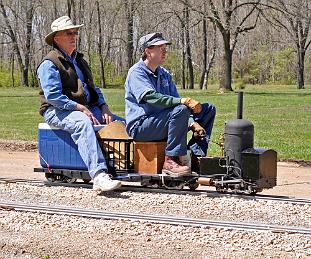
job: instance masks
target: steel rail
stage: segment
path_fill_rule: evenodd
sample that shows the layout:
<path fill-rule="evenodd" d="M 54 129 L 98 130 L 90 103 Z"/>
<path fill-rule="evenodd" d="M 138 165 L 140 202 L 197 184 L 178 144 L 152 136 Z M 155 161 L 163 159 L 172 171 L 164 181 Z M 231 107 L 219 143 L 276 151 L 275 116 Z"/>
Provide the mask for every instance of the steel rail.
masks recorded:
<path fill-rule="evenodd" d="M 240 230 L 263 231 L 268 231 L 286 233 L 295 233 L 311 235 L 311 228 L 306 228 L 290 226 L 274 225 L 255 223 L 242 222 L 222 221 L 193 218 L 170 216 L 131 213 L 123 212 L 110 212 L 90 209 L 69 207 L 65 206 L 56 206 L 40 205 L 28 204 L 4 201 L 0 201 L 0 209 L 11 210 L 25 212 L 37 212 L 41 213 L 74 216 L 99 219 L 122 220 L 144 221 L 153 223 L 162 224 L 178 225 L 196 227 L 211 227 L 233 229 Z"/>
<path fill-rule="evenodd" d="M 199 190 L 191 191 L 186 189 L 180 190 L 171 190 L 160 188 L 148 187 L 128 185 L 122 185 L 122 188 L 115 190 L 119 192 L 126 191 L 139 192 L 162 193 L 166 193 L 184 195 L 204 195 L 208 197 L 218 198 L 219 197 L 233 197 L 239 199 L 258 201 L 258 200 L 269 201 L 286 202 L 298 204 L 311 204 L 311 199 L 297 198 L 293 198 L 285 196 L 269 195 L 260 194 L 254 195 L 239 194 L 229 193 L 219 193 L 215 191 L 207 190 Z M 27 183 L 37 185 L 35 184 L 40 184 L 43 186 L 58 186 L 76 188 L 92 188 L 92 184 L 82 183 L 84 182 L 69 183 L 53 182 L 38 180 L 22 179 L 4 178 L 0 178 L 0 183 L 19 183 L 23 184 Z"/>

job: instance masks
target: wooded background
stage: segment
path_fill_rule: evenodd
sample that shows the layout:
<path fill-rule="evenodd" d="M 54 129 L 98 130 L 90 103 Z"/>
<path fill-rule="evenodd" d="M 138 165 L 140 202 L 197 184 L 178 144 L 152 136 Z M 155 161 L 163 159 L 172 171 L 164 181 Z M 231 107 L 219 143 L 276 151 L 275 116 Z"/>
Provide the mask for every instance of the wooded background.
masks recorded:
<path fill-rule="evenodd" d="M 78 42 L 78 50 L 84 53 L 92 68 L 96 83 L 102 87 L 122 87 L 128 70 L 141 56 L 137 44 L 142 35 L 152 32 L 162 32 L 166 38 L 174 43 L 170 46 L 168 59 L 165 65 L 173 75 L 174 81 L 184 89 L 207 89 L 209 84 L 219 84 L 220 88 L 230 90 L 242 87 L 246 84 L 293 84 L 302 90 L 306 84 L 311 83 L 311 58 L 307 55 L 311 40 L 309 31 L 311 23 L 311 0 L 174 0 L 168 1 L 124 0 L 0 0 L 0 87 L 19 86 L 37 87 L 36 67 L 51 48 L 44 42 L 44 37 L 51 31 L 50 26 L 53 20 L 64 15 L 69 15 L 76 24 L 86 24 L 80 30 Z"/>

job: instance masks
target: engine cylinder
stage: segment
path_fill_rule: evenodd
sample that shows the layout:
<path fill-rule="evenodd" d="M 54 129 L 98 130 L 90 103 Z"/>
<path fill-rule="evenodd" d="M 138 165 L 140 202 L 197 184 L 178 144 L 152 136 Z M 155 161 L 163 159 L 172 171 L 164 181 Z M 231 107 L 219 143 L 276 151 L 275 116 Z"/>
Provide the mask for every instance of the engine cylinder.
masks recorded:
<path fill-rule="evenodd" d="M 241 152 L 245 149 L 249 148 L 253 148 L 254 144 L 254 127 L 253 123 L 247 120 L 241 119 L 237 119 L 235 120 L 231 120 L 226 123 L 224 136 L 225 138 L 224 146 L 225 152 L 225 157 L 229 160 L 229 165 L 241 168 L 242 163 L 241 158 Z"/>

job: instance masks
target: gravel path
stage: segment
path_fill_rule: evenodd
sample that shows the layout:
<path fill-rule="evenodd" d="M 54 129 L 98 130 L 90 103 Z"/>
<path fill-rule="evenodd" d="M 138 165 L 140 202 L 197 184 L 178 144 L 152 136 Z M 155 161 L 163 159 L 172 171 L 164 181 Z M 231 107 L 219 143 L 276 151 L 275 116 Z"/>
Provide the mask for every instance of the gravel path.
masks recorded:
<path fill-rule="evenodd" d="M 146 223 L 134 221 L 97 220 L 93 219 L 9 211 L 0 211 L 0 258 L 124 258 L 306 258 L 311 256 L 311 245 L 310 236 L 291 234 L 264 232 L 249 232 L 210 228 L 197 228 Z"/>
<path fill-rule="evenodd" d="M 0 210 L 0 258 L 129 258 L 260 258 L 311 258 L 311 240 L 310 235 L 264 232 L 243 231 L 203 227 L 199 228 L 167 225 L 125 220 L 103 220 L 69 216 L 22 212 Z M 302 205 L 283 202 L 243 200 L 230 197 L 212 198 L 204 195 L 196 196 L 181 194 L 146 193 L 125 191 L 108 193 L 103 196 L 97 196 L 91 189 L 60 187 L 52 187 L 10 183 L 0 185 L 0 200 L 57 205 L 92 208 L 111 211 L 123 211 L 139 213 L 151 213 L 212 219 L 269 223 L 310 227 L 311 205 Z"/>
<path fill-rule="evenodd" d="M 211 219 L 235 221 L 256 222 L 271 224 L 298 226 L 311 228 L 311 205 L 295 204 L 286 202 L 245 200 L 232 197 L 220 197 L 214 198 L 203 195 L 175 194 L 132 192 L 128 191 L 124 192 L 112 192 L 98 197 L 91 189 L 62 187 L 50 187 L 19 184 L 9 183 L 11 184 L 0 184 L 0 200 L 21 201 L 27 203 L 37 202 L 42 204 L 57 205 L 63 205 L 77 207 L 93 208 L 110 211 L 114 211 L 151 214 L 173 215 Z"/>
<path fill-rule="evenodd" d="M 38 142 L 36 141 L 23 141 L 17 140 L 19 141 L 11 140 L 6 140 L 0 139 L 0 150 L 11 151 L 36 151 L 38 148 Z"/>

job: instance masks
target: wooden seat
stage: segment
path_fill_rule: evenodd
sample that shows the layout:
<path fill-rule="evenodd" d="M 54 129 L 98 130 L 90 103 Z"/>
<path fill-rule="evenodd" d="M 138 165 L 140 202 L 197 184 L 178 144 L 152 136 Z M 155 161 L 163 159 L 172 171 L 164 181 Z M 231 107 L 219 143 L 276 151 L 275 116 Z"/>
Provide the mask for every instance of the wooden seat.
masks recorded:
<path fill-rule="evenodd" d="M 163 141 L 142 142 L 134 141 L 134 171 L 141 174 L 154 174 L 161 173 L 164 162 L 165 156 L 165 150 L 167 143 Z"/>
<path fill-rule="evenodd" d="M 114 121 L 109 124 L 101 129 L 97 132 L 97 138 L 100 139 L 112 138 L 117 139 L 131 139 L 131 137 L 127 134 L 126 130 L 125 125 L 123 122 L 119 121 Z"/>

